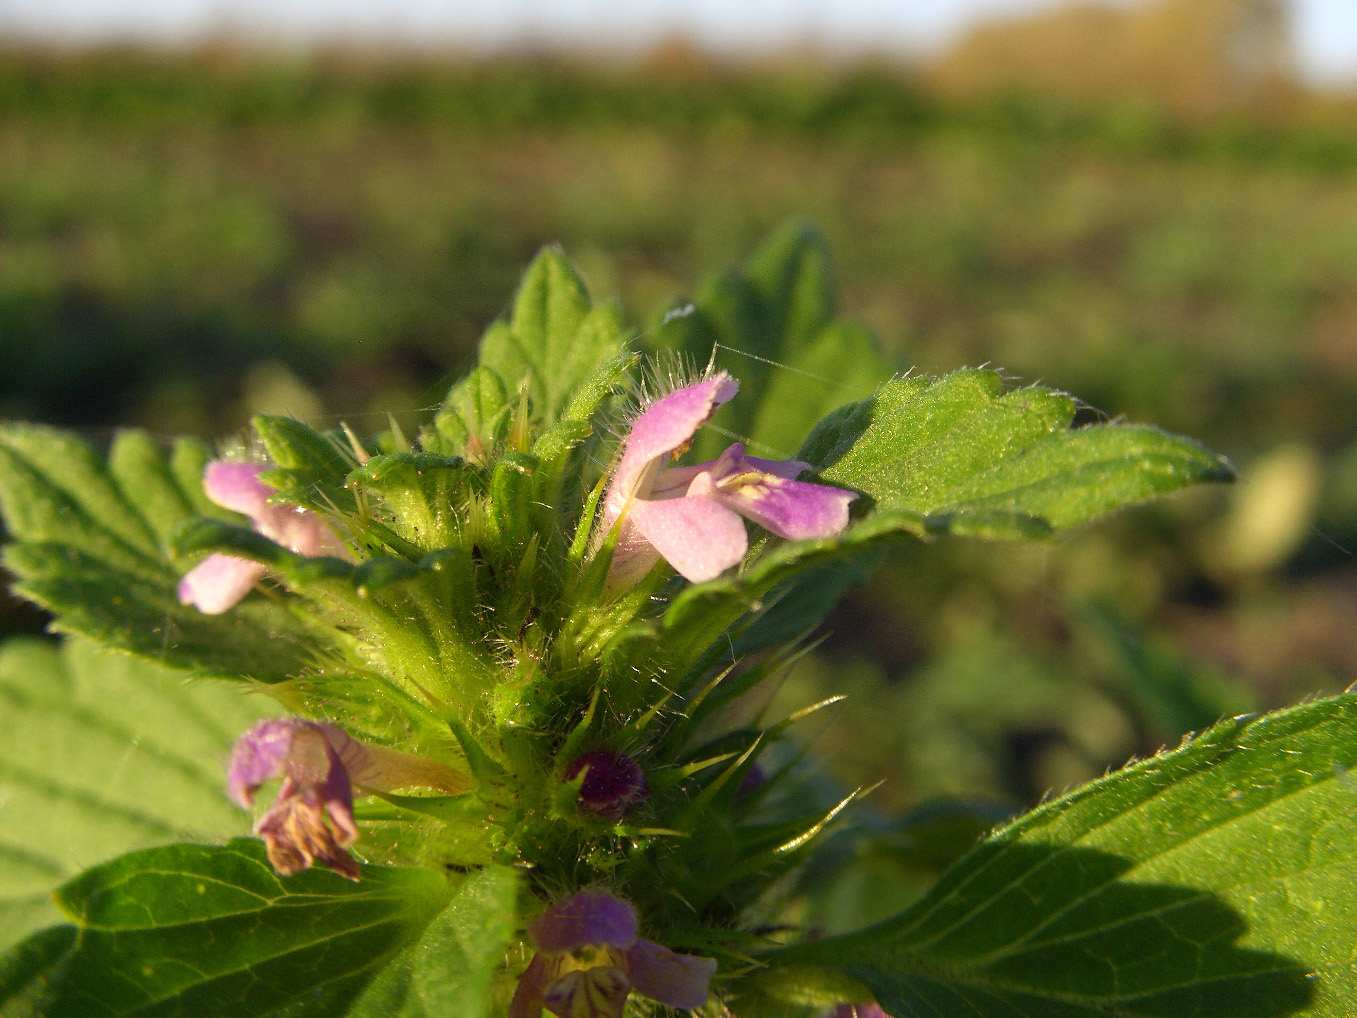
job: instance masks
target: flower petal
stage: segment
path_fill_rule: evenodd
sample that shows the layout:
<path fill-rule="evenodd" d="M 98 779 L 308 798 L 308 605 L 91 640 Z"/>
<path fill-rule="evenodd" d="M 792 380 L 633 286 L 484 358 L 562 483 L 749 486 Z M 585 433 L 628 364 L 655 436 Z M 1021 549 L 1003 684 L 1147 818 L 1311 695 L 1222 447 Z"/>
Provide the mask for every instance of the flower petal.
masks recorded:
<path fill-rule="evenodd" d="M 268 780 L 282 775 L 286 758 L 291 747 L 298 722 L 286 719 L 264 719 L 238 738 L 233 749 L 228 769 L 228 787 L 231 797 L 243 807 L 248 808 L 253 802 L 255 791 Z"/>
<path fill-rule="evenodd" d="M 467 775 L 437 761 L 356 740 L 338 726 L 321 722 L 318 727 L 341 762 L 351 783 L 380 792 L 394 791 L 399 788 L 413 786 L 438 789 L 450 795 L 461 794 L 470 788 L 470 780 Z"/>
<path fill-rule="evenodd" d="M 754 469 L 724 477 L 716 486 L 716 497 L 724 505 L 784 539 L 799 540 L 834 536 L 846 528 L 849 518 L 849 504 L 858 497 L 857 493 L 843 489 L 788 479 Z"/>
<path fill-rule="evenodd" d="M 615 492 L 624 500 L 634 495 L 644 498 L 647 492 L 636 490 L 636 483 L 644 468 L 653 460 L 667 455 L 687 442 L 718 406 L 732 398 L 738 389 L 738 383 L 723 371 L 702 381 L 674 390 L 649 405 L 634 422 L 628 435 L 623 455 L 610 487 L 610 503 Z"/>
<path fill-rule="evenodd" d="M 277 494 L 276 490 L 260 480 L 260 475 L 270 467 L 266 464 L 219 461 L 209 462 L 204 472 L 204 490 L 210 499 L 223 507 L 248 515 L 258 532 L 297 553 L 310 556 L 347 554 L 345 546 L 322 516 L 296 506 L 270 504 L 269 499 Z"/>
<path fill-rule="evenodd" d="M 347 549 L 323 517 L 307 509 L 289 505 L 265 505 L 253 517 L 255 527 L 261 534 L 299 554 L 311 557 L 326 556 L 348 557 Z"/>
<path fill-rule="evenodd" d="M 204 471 L 204 491 L 212 501 L 223 507 L 255 518 L 267 505 L 268 498 L 275 494 L 275 489 L 259 480 L 259 475 L 269 467 L 261 464 L 216 460 L 208 463 Z"/>
<path fill-rule="evenodd" d="M 265 574 L 266 568 L 259 563 L 223 554 L 211 554 L 183 577 L 178 587 L 178 597 L 181 604 L 192 605 L 205 614 L 214 615 L 226 612 L 242 600 Z"/>
<path fill-rule="evenodd" d="M 811 469 L 811 464 L 797 460 L 772 460 L 746 456 L 740 455 L 741 466 L 754 469 L 767 474 L 791 480 L 795 479 L 801 474 Z"/>
<path fill-rule="evenodd" d="M 271 863 L 280 874 L 291 876 L 318 861 L 352 880 L 360 879 L 357 864 L 344 850 L 360 836 L 352 812 L 352 788 L 345 767 L 319 724 L 298 719 L 272 719 L 261 721 L 236 741 L 227 778 L 231 795 L 244 806 L 252 803 L 255 790 L 266 780 L 280 774 L 284 777 L 275 802 L 256 824 L 255 830 L 265 841 Z"/>
<path fill-rule="evenodd" d="M 694 1009 L 704 1006 L 709 994 L 710 981 L 717 968 L 715 959 L 680 954 L 645 939 L 638 939 L 634 945 L 625 952 L 632 988 L 643 996 L 671 1007 Z"/>
<path fill-rule="evenodd" d="M 699 473 L 686 497 L 659 501 L 639 501 L 632 504 L 627 520 L 674 569 L 691 582 L 701 582 L 712 579 L 739 562 L 747 549 L 747 534 L 739 517 L 714 497 L 709 475 Z"/>
<path fill-rule="evenodd" d="M 554 954 L 593 944 L 605 944 L 625 950 L 635 942 L 637 929 L 636 915 L 632 905 L 605 892 L 585 890 L 556 902 L 528 924 L 529 937 L 539 951 Z"/>
<path fill-rule="evenodd" d="M 509 1006 L 507 1018 L 541 1018 L 543 989 L 547 979 L 547 964 L 542 954 L 536 954 L 532 959 L 520 978 Z"/>
<path fill-rule="evenodd" d="M 620 970 L 606 966 L 599 966 L 589 969 L 568 971 L 544 989 L 542 997 L 545 1008 L 560 1018 L 621 1018 L 631 987 L 626 974 Z"/>

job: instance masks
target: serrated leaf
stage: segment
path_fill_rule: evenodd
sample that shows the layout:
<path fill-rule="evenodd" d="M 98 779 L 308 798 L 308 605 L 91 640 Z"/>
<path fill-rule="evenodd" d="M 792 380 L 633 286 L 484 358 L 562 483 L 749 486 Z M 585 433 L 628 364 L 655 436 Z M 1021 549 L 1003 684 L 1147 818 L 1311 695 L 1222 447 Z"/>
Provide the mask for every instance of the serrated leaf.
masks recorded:
<path fill-rule="evenodd" d="M 5 564 L 17 577 L 16 591 L 55 614 L 53 628 L 203 675 L 278 681 L 316 664 L 334 642 L 289 608 L 253 598 L 228 615 L 210 617 L 179 603 L 175 588 L 190 562 L 172 557 L 166 537 L 199 511 L 220 520 L 241 518 L 208 503 L 202 493 L 201 474 L 207 453 L 198 443 L 179 442 L 168 459 L 143 434 L 132 432 L 116 436 L 108 462 L 82 440 L 53 429 L 27 425 L 0 427 L 0 509 L 13 542 L 5 550 Z"/>
<path fill-rule="evenodd" d="M 432 432 L 427 430 L 421 441 L 426 449 L 464 457 L 479 464 L 503 441 L 511 409 L 504 381 L 496 371 L 483 365 L 475 368 L 452 388 L 435 418 Z M 491 328 L 508 329 L 502 323 Z"/>
<path fill-rule="evenodd" d="M 560 252 L 549 248 L 540 253 L 527 270 L 515 298 L 509 322 L 490 327 L 482 341 L 479 363 L 502 378 L 508 391 L 521 380 L 526 385 L 535 418 L 549 426 L 557 421 L 576 393 L 622 351 L 622 332 L 616 309 L 605 305 L 594 307 L 579 276 Z"/>
<path fill-rule="evenodd" d="M 1005 392 L 998 373 L 966 369 L 934 382 L 920 378 L 893 379 L 866 401 L 838 409 L 813 430 L 800 454 L 828 481 L 868 494 L 878 509 L 903 509 L 928 515 L 934 532 L 979 532 L 990 537 L 1027 537 L 1031 532 L 1006 532 L 1007 525 L 1026 519 L 1055 530 L 1088 521 L 1115 508 L 1194 484 L 1233 478 L 1230 465 L 1195 442 L 1148 427 L 1110 424 L 1070 429 L 1076 406 L 1069 396 L 1036 386 Z"/>
<path fill-rule="evenodd" d="M 54 962 L 56 931 L 45 931 L 16 949 L 0 967 L 4 971 L 25 954 L 45 967 L 44 978 L 21 988 L 21 996 L 0 1002 L 6 1018 L 62 1015 L 66 1018 L 127 1018 L 156 1015 L 191 1015 L 195 1018 L 259 1018 L 271 1016 L 330 1018 L 343 1012 L 393 954 L 415 938 L 448 899 L 449 887 L 440 875 L 430 870 L 365 867 L 359 884 L 318 869 L 282 879 L 268 865 L 261 842 L 240 839 L 224 847 L 175 845 L 133 853 L 86 872 L 57 891 L 58 904 L 74 921 L 77 934 L 66 953 Z"/>
<path fill-rule="evenodd" d="M 491 980 L 502 963 L 516 926 L 517 879 L 513 870 L 503 867 L 490 867 L 473 874 L 457 889 L 447 907 L 430 923 L 419 940 L 404 950 L 377 978 L 348 1014 L 350 1018 L 441 1018 L 454 1014 L 461 1018 L 484 1018 L 493 1013 L 490 1002 Z"/>
<path fill-rule="evenodd" d="M 1292 1015 L 1338 1018 L 1349 1015 L 1357 993 L 1357 793 L 1349 770 L 1357 763 L 1357 696 L 1345 694 L 1251 720 L 1223 721 L 1178 749 L 1127 768 L 1040 807 L 994 835 L 952 868 L 917 905 L 892 919 L 856 934 L 793 947 L 764 958 L 773 965 L 800 965 L 860 981 L 895 1018 L 945 1014 L 1015 1018 L 1176 1018 L 1187 1015 L 1269 1018 Z"/>
<path fill-rule="evenodd" d="M 179 839 L 217 839 L 248 832 L 249 818 L 225 797 L 223 762 L 236 736 L 256 720 L 278 710 L 269 700 L 214 681 L 187 684 L 181 675 L 132 658 L 111 656 L 74 639 L 61 647 L 21 637 L 0 645 L 0 701 L 5 721 L 5 737 L 0 742 L 0 943 L 9 943 L 27 931 L 56 920 L 47 892 L 82 868 L 131 850 Z"/>
<path fill-rule="evenodd" d="M 340 509 L 352 510 L 355 501 L 343 482 L 355 465 L 339 434 L 320 434 L 294 418 L 257 414 L 251 422 L 274 466 L 260 476 L 262 481 L 278 489 L 272 500 L 303 507 L 322 513 Z"/>

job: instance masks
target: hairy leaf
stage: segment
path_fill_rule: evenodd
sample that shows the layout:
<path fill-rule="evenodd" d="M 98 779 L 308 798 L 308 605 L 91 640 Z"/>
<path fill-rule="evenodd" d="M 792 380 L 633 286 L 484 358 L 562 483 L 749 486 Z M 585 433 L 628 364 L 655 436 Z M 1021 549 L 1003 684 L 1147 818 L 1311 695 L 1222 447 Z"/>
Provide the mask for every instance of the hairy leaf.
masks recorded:
<path fill-rule="evenodd" d="M 1076 406 L 1065 394 L 1034 386 L 1004 392 L 1001 377 L 993 371 L 964 370 L 935 382 L 917 377 L 889 381 L 870 398 L 837 410 L 818 425 L 801 450 L 801 458 L 815 466 L 824 480 L 864 492 L 877 509 L 914 511 L 930 517 L 930 530 L 956 532 L 981 515 L 998 512 L 1016 523 L 1024 518 L 1056 530 L 1088 521 L 1116 508 L 1197 483 L 1232 479 L 1230 464 L 1193 441 L 1149 427 L 1109 424 L 1070 429 Z M 993 537 L 1030 537 L 1031 523 L 1009 533 L 998 527 Z"/>
<path fill-rule="evenodd" d="M 1357 696 L 1344 695 L 1254 719 L 1223 721 L 1181 747 L 1125 769 L 1042 806 L 991 837 L 952 868 L 915 907 L 866 931 L 777 951 L 764 960 L 796 970 L 757 978 L 764 991 L 789 992 L 827 976 L 857 980 L 896 1018 L 938 1015 L 1019 1018 L 1177 1018 L 1188 1015 L 1276 1018 L 1283 1015 L 1346 1016 L 1357 994 L 1357 795 L 1349 772 L 1357 762 Z"/>
<path fill-rule="evenodd" d="M 741 394 L 717 413 L 711 428 L 698 436 L 694 449 L 698 459 L 711 459 L 734 438 L 746 441 L 752 455 L 790 458 L 812 425 L 837 405 L 868 396 L 891 370 L 868 331 L 835 318 L 834 284 L 827 247 L 817 229 L 803 222 L 791 221 L 778 230 L 751 259 L 743 272 L 722 272 L 703 282 L 689 312 L 671 313 L 650 337 L 655 346 L 676 351 L 695 367 L 712 362 L 742 382 Z"/>
<path fill-rule="evenodd" d="M 366 867 L 358 884 L 318 869 L 283 879 L 271 870 L 259 841 L 237 840 L 224 847 L 175 845 L 133 853 L 86 872 L 56 891 L 57 904 L 73 921 L 74 931 L 62 948 L 62 926 L 35 935 L 0 961 L 0 987 L 11 992 L 0 1008 L 8 1018 L 61 1015 L 65 1018 L 123 1018 L 178 1015 L 195 1018 L 251 1018 L 271 1016 L 330 1018 L 343 1012 L 392 956 L 415 938 L 448 899 L 449 887 L 443 877 L 431 870 Z M 42 979 L 23 979 L 27 967 L 40 969 Z"/>
<path fill-rule="evenodd" d="M 532 402 L 534 415 L 548 426 L 558 420 L 578 390 L 587 385 L 600 370 L 621 353 L 621 328 L 616 309 L 605 305 L 594 307 L 581 280 L 559 250 L 543 250 L 528 268 L 516 296 L 510 319 L 488 330 L 481 344 L 480 363 L 504 379 L 510 392 L 522 380 Z"/>
<path fill-rule="evenodd" d="M 440 1018 L 453 1014 L 461 1018 L 484 1018 L 492 1013 L 489 999 L 493 975 L 499 968 L 517 924 L 515 911 L 517 882 L 514 870 L 493 866 L 467 877 L 445 909 L 431 922 L 420 939 L 405 949 L 378 977 L 349 1013 L 350 1018 Z"/>

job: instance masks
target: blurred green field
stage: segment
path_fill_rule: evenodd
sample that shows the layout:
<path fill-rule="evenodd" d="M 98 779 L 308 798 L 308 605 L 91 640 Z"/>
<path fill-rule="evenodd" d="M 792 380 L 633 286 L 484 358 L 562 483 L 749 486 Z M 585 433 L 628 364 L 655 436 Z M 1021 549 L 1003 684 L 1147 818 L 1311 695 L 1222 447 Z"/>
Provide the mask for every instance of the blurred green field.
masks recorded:
<path fill-rule="evenodd" d="M 894 807 L 946 792 L 1024 802 L 1152 750 L 1221 715 L 1342 688 L 1357 679 L 1357 144 L 1357 118 L 1343 104 L 1310 101 L 1186 120 L 1136 100 L 1080 107 L 1032 95 L 944 101 L 897 69 L 776 66 L 741 70 L 685 60 L 608 69 L 529 59 L 447 65 L 336 58 L 289 61 L 211 52 L 181 59 L 117 53 L 76 56 L 0 53 L 0 415 L 67 424 L 100 441 L 117 424 L 215 436 L 236 432 L 254 410 L 290 411 L 321 424 L 420 417 L 468 362 L 481 329 L 504 309 L 525 263 L 542 244 L 561 242 L 596 294 L 616 297 L 633 323 L 651 325 L 709 271 L 740 262 L 776 224 L 791 216 L 819 223 L 836 258 L 846 313 L 869 324 L 901 366 L 933 374 L 983 362 L 1079 394 L 1097 411 L 1192 433 L 1236 460 L 1244 479 L 1234 489 L 1190 494 L 1123 515 L 1053 546 L 1002 548 L 961 543 L 907 548 L 833 619 L 826 644 L 786 679 L 787 703 L 836 691 L 854 694 L 816 734 L 844 782 L 888 781 L 874 800 Z M 36 614 L 8 605 L 10 627 L 39 626 Z"/>

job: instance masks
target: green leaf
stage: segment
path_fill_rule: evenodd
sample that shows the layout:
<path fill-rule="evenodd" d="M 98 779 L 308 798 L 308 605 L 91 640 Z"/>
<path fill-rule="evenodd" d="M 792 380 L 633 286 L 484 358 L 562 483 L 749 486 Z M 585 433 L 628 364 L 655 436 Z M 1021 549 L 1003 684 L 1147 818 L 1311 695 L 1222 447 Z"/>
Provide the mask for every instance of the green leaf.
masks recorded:
<path fill-rule="evenodd" d="M 312 870 L 284 880 L 269 868 L 261 842 L 240 839 L 224 847 L 176 845 L 134 853 L 92 869 L 57 890 L 58 905 L 74 922 L 76 935 L 64 955 L 55 958 L 60 934 L 50 930 L 36 935 L 0 963 L 0 973 L 21 972 L 25 960 L 45 968 L 43 979 L 26 983 L 14 976 L 0 982 L 21 991 L 0 1005 L 7 1018 L 60 1015 L 66 1018 L 192 1015 L 196 1018 L 249 1018 L 275 1016 L 328 1018 L 342 1013 L 391 957 L 415 938 L 448 899 L 448 882 L 431 870 L 364 867 L 362 881 L 355 884 L 327 871 Z"/>
<path fill-rule="evenodd" d="M 749 434 L 753 443 L 767 455 L 790 458 L 818 422 L 834 408 L 870 395 L 891 372 L 869 332 L 861 326 L 836 321 L 821 331 L 813 340 L 785 355 L 780 362 L 781 370 L 772 371 L 758 390 L 745 385 L 738 398 L 751 400 L 754 405 Z"/>
<path fill-rule="evenodd" d="M 248 832 L 249 818 L 225 796 L 223 763 L 237 735 L 260 717 L 277 712 L 271 701 L 216 682 L 185 683 L 181 675 L 140 660 L 106 654 L 76 639 L 59 648 L 35 639 L 13 639 L 0 646 L 0 696 L 5 722 L 5 738 L 0 741 L 0 944 L 56 919 L 47 892 L 82 868 L 131 850 L 180 839 L 211 840 Z"/>
<path fill-rule="evenodd" d="M 441 1018 L 453 1014 L 461 1018 L 486 1018 L 490 1013 L 491 980 L 500 967 L 517 926 L 516 911 L 517 878 L 512 869 L 493 866 L 469 876 L 453 896 L 446 908 L 431 922 L 420 939 L 405 949 L 376 979 L 349 1013 L 350 1018 Z"/>
<path fill-rule="evenodd" d="M 827 246 L 818 229 L 809 223 L 793 220 L 780 227 L 749 260 L 747 274 L 765 310 L 769 335 L 781 337 L 781 352 L 790 353 L 808 344 L 831 319 L 835 312 L 835 285 Z"/>
<path fill-rule="evenodd" d="M 1124 769 L 1035 810 L 998 832 L 954 866 L 920 902 L 901 915 L 859 933 L 775 951 L 763 960 L 789 970 L 755 978 L 760 992 L 789 992 L 822 976 L 858 981 L 896 1018 L 943 1014 L 1044 1018 L 1176 1018 L 1185 1014 L 1259 1018 L 1298 1014 L 1336 1018 L 1350 1014 L 1357 988 L 1357 797 L 1350 771 L 1357 763 L 1357 696 L 1343 695 L 1250 720 L 1223 721 L 1178 749 Z"/>
<path fill-rule="evenodd" d="M 676 351 L 696 366 L 712 360 L 742 382 L 740 395 L 716 413 L 712 428 L 696 439 L 696 459 L 711 459 L 734 438 L 745 440 L 752 454 L 788 459 L 812 426 L 834 407 L 868 396 L 891 370 L 868 331 L 835 318 L 834 282 L 826 244 L 814 226 L 793 220 L 776 231 L 749 262 L 745 272 L 724 272 L 704 280 L 689 314 L 672 314 L 653 332 L 652 343 Z"/>
<path fill-rule="evenodd" d="M 24 425 L 0 427 L 0 511 L 13 542 L 5 550 L 5 565 L 17 576 L 16 591 L 56 615 L 53 628 L 203 675 L 278 681 L 314 665 L 334 642 L 285 606 L 253 598 L 224 616 L 208 616 L 180 604 L 175 589 L 192 562 L 171 555 L 167 537 L 199 512 L 220 519 L 241 519 L 207 502 L 202 492 L 201 473 L 207 454 L 197 443 L 180 442 L 169 459 L 143 433 L 127 432 L 116 437 L 107 461 L 80 439 L 53 429 Z"/>
<path fill-rule="evenodd" d="M 504 381 L 496 371 L 480 365 L 454 386 L 435 417 L 433 429 L 425 432 L 420 442 L 428 449 L 464 457 L 479 464 L 502 442 L 506 434 L 512 406 L 509 402 Z M 501 324 L 491 328 L 507 328 Z"/>
<path fill-rule="evenodd" d="M 527 270 L 517 293 L 509 322 L 491 327 L 482 341 L 479 363 L 503 379 L 510 390 L 522 379 L 527 388 L 535 416 L 549 426 L 558 420 L 576 393 L 622 351 L 622 335 L 617 310 L 609 306 L 593 307 L 583 283 L 560 251 L 548 249 L 539 254 Z"/>
<path fill-rule="evenodd" d="M 969 800 L 933 800 L 916 807 L 899 818 L 886 818 L 855 809 L 856 823 L 831 835 L 820 843 L 798 878 L 798 891 L 808 897 L 803 925 L 811 925 L 831 933 L 848 932 L 898 913 L 928 889 L 942 874 L 996 826 L 1011 819 L 1015 811 L 997 803 Z"/>
<path fill-rule="evenodd" d="M 871 398 L 839 409 L 822 421 L 804 444 L 800 457 L 815 465 L 823 480 L 864 492 L 879 510 L 907 510 L 926 515 L 934 532 L 973 533 L 994 537 L 1029 537 L 1039 527 L 1058 529 L 1089 521 L 1113 509 L 1192 484 L 1233 478 L 1229 463 L 1192 441 L 1150 427 L 1109 424 L 1070 429 L 1076 404 L 1065 394 L 1034 386 L 1005 392 L 997 372 L 965 369 L 934 382 L 919 377 L 886 382 Z"/>
<path fill-rule="evenodd" d="M 275 467 L 261 475 L 262 480 L 278 489 L 272 500 L 327 513 L 337 510 L 354 510 L 353 494 L 345 488 L 345 479 L 356 462 L 339 434 L 320 434 L 298 420 L 281 416 L 257 415 L 250 421 Z"/>

